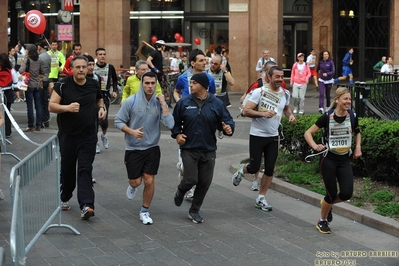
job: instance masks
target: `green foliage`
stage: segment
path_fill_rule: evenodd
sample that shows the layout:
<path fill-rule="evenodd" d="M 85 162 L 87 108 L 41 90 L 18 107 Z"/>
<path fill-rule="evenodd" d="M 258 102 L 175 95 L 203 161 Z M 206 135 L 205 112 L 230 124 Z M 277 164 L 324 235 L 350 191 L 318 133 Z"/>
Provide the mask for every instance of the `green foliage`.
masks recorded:
<path fill-rule="evenodd" d="M 372 188 L 372 183 L 370 178 L 363 178 L 364 183 L 364 187 L 363 190 L 359 196 L 364 199 L 367 199 L 370 195 Z"/>
<path fill-rule="evenodd" d="M 364 206 L 364 202 L 356 202 L 355 201 L 354 206 L 359 207 L 360 207 Z"/>
<path fill-rule="evenodd" d="M 320 115 L 303 115 L 301 116 L 297 116 L 297 121 L 295 124 L 291 125 L 286 117 L 281 120 L 283 135 L 284 133 L 284 138 L 281 142 L 282 148 L 283 150 L 295 155 L 303 161 L 307 155 L 311 154 L 315 151 L 308 145 L 304 138 L 304 134 L 307 129 L 314 124 Z M 315 142 L 320 143 L 321 141 L 321 130 L 314 135 Z"/>
<path fill-rule="evenodd" d="M 314 161 L 310 163 L 306 163 L 301 161 L 294 155 L 281 151 L 279 154 L 276 164 L 276 170 L 279 176 L 283 176 L 287 178 L 291 183 L 295 184 L 299 184 L 309 186 L 308 189 L 316 192 L 321 194 L 325 194 L 325 189 L 323 184 L 321 176 L 318 169 L 318 162 Z"/>
<path fill-rule="evenodd" d="M 383 216 L 386 216 L 394 218 L 399 218 L 399 203 L 395 202 L 390 202 L 386 203 L 383 203 L 374 210 L 374 212 Z"/>
<path fill-rule="evenodd" d="M 395 197 L 393 193 L 389 191 L 384 189 L 384 190 L 377 191 L 373 193 L 372 193 L 370 197 L 373 202 L 374 203 L 378 205 L 382 203 L 386 203 L 391 201 L 394 200 Z"/>
<path fill-rule="evenodd" d="M 371 179 L 377 181 L 386 181 L 392 183 L 399 183 L 399 155 L 398 151 L 399 147 L 399 139 L 398 135 L 399 129 L 399 121 L 384 121 L 371 118 L 361 118 L 359 122 L 362 138 L 362 159 L 354 163 L 354 168 L 363 168 Z"/>
<path fill-rule="evenodd" d="M 359 118 L 359 125 L 361 133 L 361 140 L 362 158 L 352 161 L 353 170 L 355 176 L 368 176 L 374 181 L 384 181 L 399 184 L 399 149 L 399 121 L 387 121 L 377 120 L 373 118 Z M 315 123 L 321 115 L 308 115 L 296 116 L 297 123 L 292 126 L 285 117 L 281 121 L 284 138 L 281 143 L 282 150 L 291 154 L 304 161 L 306 156 L 316 153 L 306 142 L 304 138 L 304 132 Z M 321 143 L 322 133 L 320 129 L 313 137 L 316 143 Z M 316 161 L 318 156 L 310 159 Z M 352 144 L 355 145 L 355 140 Z"/>

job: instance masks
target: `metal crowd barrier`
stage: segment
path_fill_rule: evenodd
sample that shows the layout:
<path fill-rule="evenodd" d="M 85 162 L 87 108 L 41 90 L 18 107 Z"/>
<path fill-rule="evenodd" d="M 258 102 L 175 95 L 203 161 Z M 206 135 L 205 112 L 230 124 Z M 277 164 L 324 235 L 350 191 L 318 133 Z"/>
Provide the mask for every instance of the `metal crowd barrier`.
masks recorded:
<path fill-rule="evenodd" d="M 69 225 L 63 224 L 61 219 L 60 194 L 60 160 L 59 145 L 57 136 L 53 136 L 13 167 L 10 174 L 10 191 L 12 206 L 12 216 L 10 234 L 10 246 L 12 265 L 26 265 L 26 258 L 27 254 L 41 235 L 45 233 L 52 228 L 67 228 L 77 235 L 81 234 L 76 229 Z M 51 224 L 54 219 L 56 223 Z"/>

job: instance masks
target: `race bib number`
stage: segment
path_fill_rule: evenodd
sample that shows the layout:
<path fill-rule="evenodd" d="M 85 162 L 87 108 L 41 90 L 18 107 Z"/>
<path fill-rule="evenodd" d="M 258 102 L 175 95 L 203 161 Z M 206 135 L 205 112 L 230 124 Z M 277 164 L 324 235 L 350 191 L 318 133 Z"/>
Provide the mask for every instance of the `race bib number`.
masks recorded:
<path fill-rule="evenodd" d="M 59 60 L 57 55 L 55 54 L 51 54 L 51 67 L 57 67 L 58 69 L 59 65 Z"/>
<path fill-rule="evenodd" d="M 329 143 L 330 151 L 334 153 L 339 155 L 343 155 L 349 152 L 350 149 L 352 144 L 352 133 L 350 120 L 350 116 L 348 115 L 344 122 L 340 124 L 335 122 L 334 118 L 330 118 L 329 133 Z"/>
<path fill-rule="evenodd" d="M 269 88 L 263 88 L 261 94 L 260 101 L 258 107 L 258 111 L 262 112 L 266 112 L 270 110 L 278 112 L 277 111 L 281 101 L 284 96 L 284 92 L 282 93 L 277 93 L 277 94 L 270 91 Z"/>

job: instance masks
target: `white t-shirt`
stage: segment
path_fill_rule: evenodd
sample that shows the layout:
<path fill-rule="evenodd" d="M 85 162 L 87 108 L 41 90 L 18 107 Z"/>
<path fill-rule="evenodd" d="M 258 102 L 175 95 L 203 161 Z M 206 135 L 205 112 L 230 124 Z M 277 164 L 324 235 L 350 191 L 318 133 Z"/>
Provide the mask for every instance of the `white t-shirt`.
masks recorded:
<path fill-rule="evenodd" d="M 251 135 L 262 137 L 269 137 L 278 136 L 278 129 L 283 113 L 283 111 L 286 105 L 289 105 L 290 95 L 289 91 L 285 90 L 280 87 L 277 93 L 269 91 L 273 96 L 278 98 L 280 101 L 277 107 L 277 114 L 272 118 L 260 117 L 262 118 L 253 118 L 251 123 L 250 134 Z M 258 105 L 261 97 L 261 93 L 264 91 L 265 87 L 261 87 L 263 88 L 258 88 L 253 90 L 251 95 L 248 100 Z"/>
<path fill-rule="evenodd" d="M 178 58 L 174 58 L 171 60 L 170 67 L 171 65 L 171 70 L 174 71 L 178 71 L 179 73 L 179 65 L 181 61 L 180 57 L 178 60 Z"/>
<path fill-rule="evenodd" d="M 307 58 L 306 62 L 309 66 L 310 68 L 314 68 L 315 66 L 316 59 L 316 55 L 312 55 L 310 54 Z"/>
<path fill-rule="evenodd" d="M 380 71 L 382 72 L 380 73 L 391 73 L 393 72 L 393 68 L 392 65 L 386 63 L 386 64 L 383 65 Z"/>

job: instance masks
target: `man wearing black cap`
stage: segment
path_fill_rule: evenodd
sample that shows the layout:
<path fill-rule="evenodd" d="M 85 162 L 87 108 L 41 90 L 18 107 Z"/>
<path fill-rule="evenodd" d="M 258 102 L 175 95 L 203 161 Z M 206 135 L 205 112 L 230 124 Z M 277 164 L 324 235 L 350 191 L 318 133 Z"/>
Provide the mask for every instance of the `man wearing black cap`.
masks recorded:
<path fill-rule="evenodd" d="M 41 81 L 41 88 L 42 86 L 41 95 L 43 111 L 42 121 L 43 121 L 42 127 L 49 127 L 49 124 L 50 116 L 48 108 L 49 102 L 49 74 L 51 66 L 51 58 L 47 51 L 46 47 L 48 47 L 48 46 L 47 42 L 43 41 L 42 41 L 37 45 L 39 55 L 39 59 L 41 60 L 43 67 L 44 73 L 42 74 Z"/>
<path fill-rule="evenodd" d="M 235 124 L 229 112 L 221 100 L 216 98 L 214 95 L 208 92 L 209 80 L 207 74 L 203 73 L 193 74 L 190 83 L 190 88 L 191 94 L 179 100 L 174 109 L 173 115 L 175 120 L 175 124 L 172 130 L 172 136 L 180 147 L 184 168 L 184 176 L 179 185 L 174 197 L 175 205 L 180 207 L 186 192 L 196 185 L 196 188 L 188 216 L 194 223 L 201 223 L 205 220 L 200 216 L 199 211 L 213 178 L 217 146 L 215 134 L 216 130 L 223 131 L 224 135 L 232 136 Z"/>

